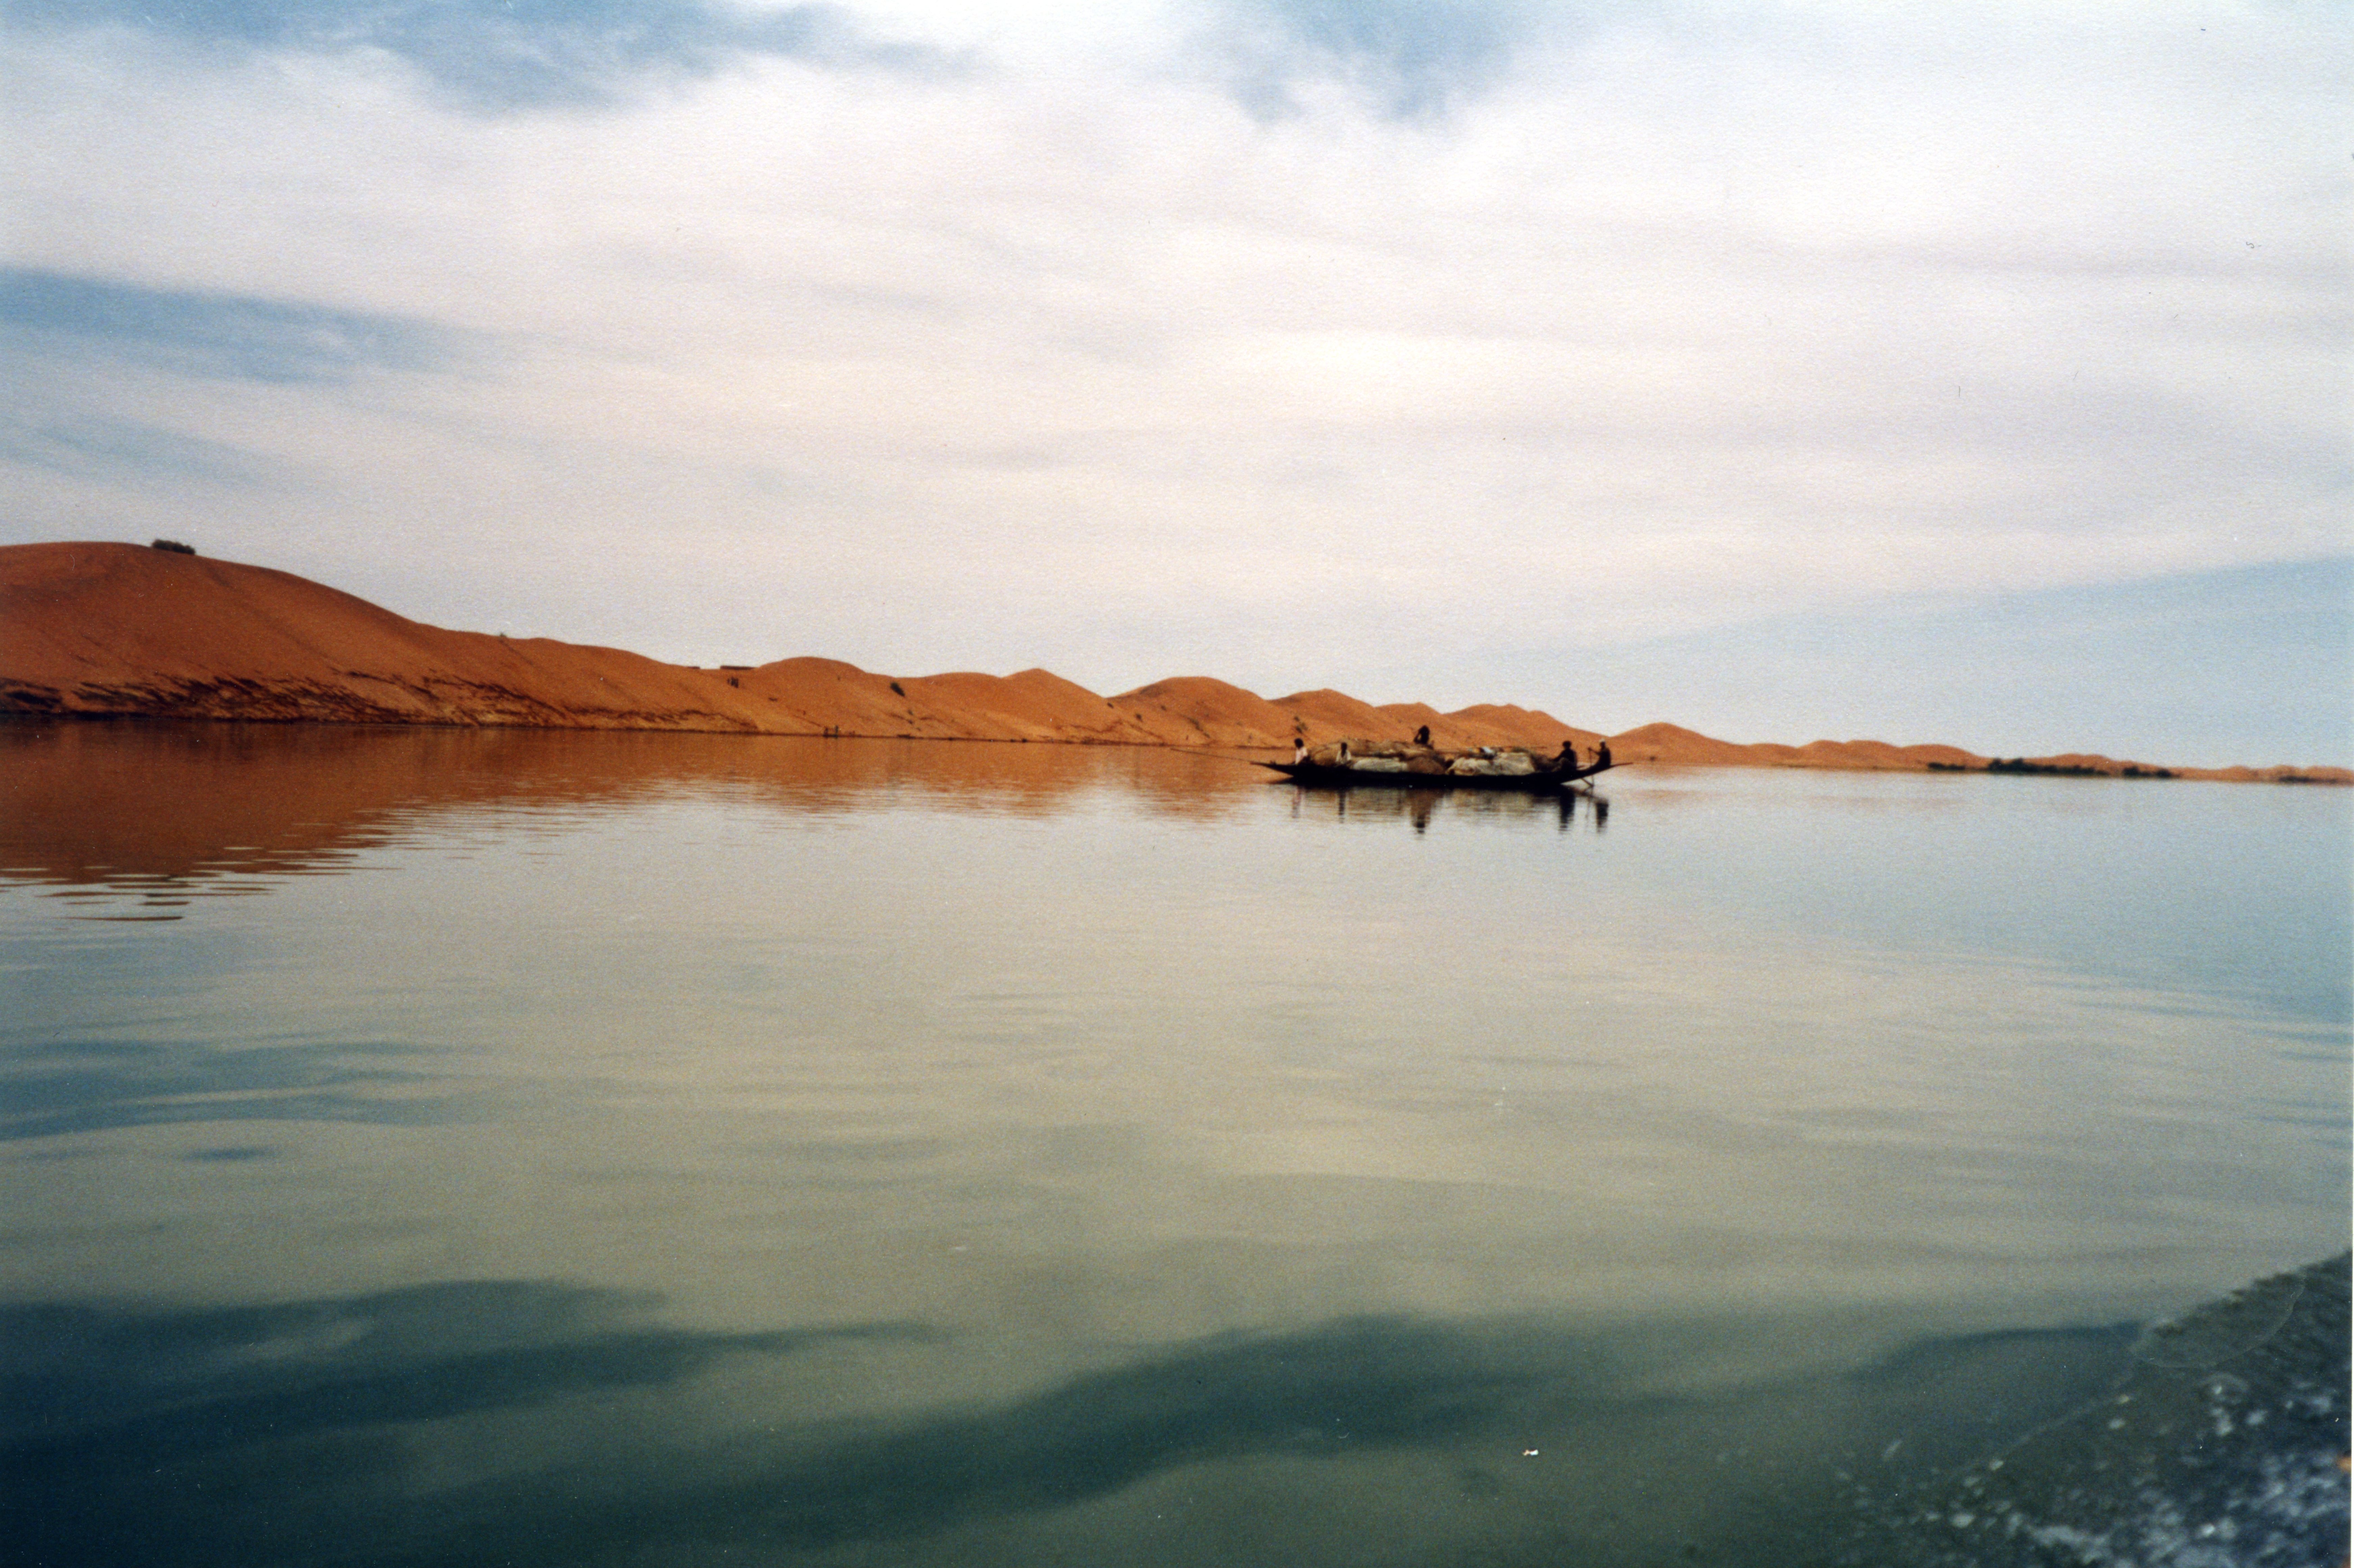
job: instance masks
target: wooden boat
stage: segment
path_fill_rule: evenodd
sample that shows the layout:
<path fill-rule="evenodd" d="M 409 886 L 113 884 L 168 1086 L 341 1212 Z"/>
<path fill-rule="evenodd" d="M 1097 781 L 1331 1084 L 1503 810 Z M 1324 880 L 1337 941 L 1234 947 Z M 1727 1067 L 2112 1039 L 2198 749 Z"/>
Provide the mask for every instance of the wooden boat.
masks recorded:
<path fill-rule="evenodd" d="M 1615 764 L 1537 771 L 1521 774 L 1363 769 L 1343 765 L 1323 765 L 1311 762 L 1262 762 L 1257 764 L 1299 784 L 1320 788 L 1359 788 L 1499 790 L 1540 794 L 1554 792 L 1596 776 Z"/>

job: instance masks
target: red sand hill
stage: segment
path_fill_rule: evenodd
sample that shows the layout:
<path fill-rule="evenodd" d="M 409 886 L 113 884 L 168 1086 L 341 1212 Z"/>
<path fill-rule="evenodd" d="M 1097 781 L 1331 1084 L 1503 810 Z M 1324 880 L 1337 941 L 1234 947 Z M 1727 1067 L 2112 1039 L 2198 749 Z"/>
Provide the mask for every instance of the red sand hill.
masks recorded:
<path fill-rule="evenodd" d="M 663 663 L 621 651 L 436 629 L 285 572 L 125 545 L 81 543 L 0 547 L 0 712 L 435 725 L 755 732 L 1288 749 L 1295 734 L 1315 742 L 1349 736 L 1405 739 L 1415 726 L 1337 692 L 1275 703 L 1207 677 L 1173 678 L 1108 699 L 1040 669 L 1004 677 L 969 673 L 892 678 L 831 659 L 790 658 L 752 668 L 712 671 Z M 1555 747 L 1565 727 L 1542 715 L 1500 709 L 1522 725 L 1488 721 L 1469 743 Z"/>
<path fill-rule="evenodd" d="M 0 547 L 0 713 L 558 728 L 680 730 L 1288 749 L 1293 740 L 1404 739 L 1426 724 L 1439 747 L 1515 746 L 1551 754 L 1568 739 L 1589 750 L 1602 737 L 1534 710 L 1484 704 L 1447 715 L 1419 703 L 1374 706 L 1333 690 L 1303 692 L 1272 701 L 1208 677 L 1174 677 L 1107 698 L 1039 669 L 1004 677 L 968 673 L 895 678 L 816 657 L 719 671 L 662 663 L 624 651 L 444 630 L 407 620 L 356 598 L 281 571 L 123 544 L 69 543 Z M 1610 738 L 1620 763 L 1903 769 L 1984 767 L 1988 759 L 1953 747 L 1860 741 L 1742 746 L 1657 723 Z M 2354 782 L 2347 768 L 2179 770 L 2184 777 Z M 2153 766 L 2073 756 L 2031 762 L 2113 774 Z"/>

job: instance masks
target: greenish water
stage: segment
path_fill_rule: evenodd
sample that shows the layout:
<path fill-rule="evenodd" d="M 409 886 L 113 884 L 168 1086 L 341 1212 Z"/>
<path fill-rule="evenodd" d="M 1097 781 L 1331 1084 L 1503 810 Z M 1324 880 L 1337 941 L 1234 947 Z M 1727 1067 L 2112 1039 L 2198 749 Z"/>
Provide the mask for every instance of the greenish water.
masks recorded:
<path fill-rule="evenodd" d="M 2079 1554 L 2059 1536 L 1955 1547 L 1945 1491 L 2150 1367 L 2134 1330 L 2347 1245 L 2350 795 L 2349 791 L 2072 779 L 1623 769 L 1595 802 L 1298 792 L 1230 758 L 1144 750 L 646 736 L 18 724 L 0 729 L 0 1139 L 9 1514 L 18 1560 L 41 1563 L 1296 1563 L 2264 1561 L 2124 1489 L 2115 1518 L 2217 1558 Z M 2266 1383 L 2284 1541 L 2341 1538 L 2345 1410 L 2316 1407 L 2302 1361 Z"/>

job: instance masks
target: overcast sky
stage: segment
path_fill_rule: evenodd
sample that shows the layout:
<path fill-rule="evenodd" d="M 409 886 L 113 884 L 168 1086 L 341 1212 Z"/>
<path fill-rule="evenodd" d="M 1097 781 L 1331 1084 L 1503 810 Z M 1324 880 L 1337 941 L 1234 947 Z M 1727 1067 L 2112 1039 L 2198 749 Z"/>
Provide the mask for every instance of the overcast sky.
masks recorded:
<path fill-rule="evenodd" d="M 823 653 L 896 674 L 1044 666 L 1106 693 L 1175 673 L 1213 673 L 1270 695 L 1330 684 L 1371 700 L 1516 701 L 1605 730 L 1666 717 L 1738 740 L 1938 739 L 2000 754 L 2077 747 L 2167 762 L 2350 763 L 2349 220 L 2354 210 L 2354 12 L 2298 4 L 1331 4 L 1298 0 L 1135 5 L 748 6 L 696 0 L 8 0 L 1 121 L 4 541 L 160 536 L 315 577 L 435 624 L 612 644 L 694 663 Z"/>

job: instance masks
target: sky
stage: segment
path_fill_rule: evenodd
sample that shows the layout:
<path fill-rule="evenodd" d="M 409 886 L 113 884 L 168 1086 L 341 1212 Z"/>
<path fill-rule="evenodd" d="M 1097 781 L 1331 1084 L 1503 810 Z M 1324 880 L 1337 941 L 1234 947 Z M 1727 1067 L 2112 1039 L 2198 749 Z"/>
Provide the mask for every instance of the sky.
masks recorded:
<path fill-rule="evenodd" d="M 2198 0 L 1959 4 L 1202 0 L 1160 5 L 760 5 L 716 0 L 6 0 L 0 38 L 0 542 L 162 536 L 318 579 L 432 624 L 603 644 L 705 665 L 816 653 L 899 674 L 1044 667 L 1107 694 L 1173 674 L 1212 674 L 1268 695 L 1330 686 L 1372 701 L 1514 702 L 1608 732 L 1662 718 L 1734 740 L 1941 740 L 2002 756 L 2079 748 L 2168 764 L 2354 764 L 2354 415 L 2348 335 L 2354 190 L 2354 7 Z"/>

